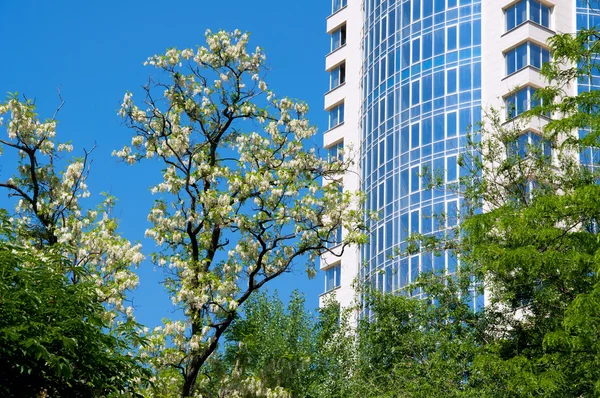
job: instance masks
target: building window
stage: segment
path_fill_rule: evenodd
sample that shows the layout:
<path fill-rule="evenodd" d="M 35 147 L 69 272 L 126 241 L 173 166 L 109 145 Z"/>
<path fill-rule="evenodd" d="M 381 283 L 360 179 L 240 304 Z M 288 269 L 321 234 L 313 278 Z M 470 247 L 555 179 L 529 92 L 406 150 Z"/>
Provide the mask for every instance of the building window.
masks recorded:
<path fill-rule="evenodd" d="M 345 24 L 340 27 L 331 33 L 331 52 L 332 52 L 345 45 L 346 43 L 346 26 Z"/>
<path fill-rule="evenodd" d="M 336 246 L 342 244 L 343 239 L 341 219 L 336 228 L 330 232 L 329 239 L 326 243 L 326 248 L 331 248 Z M 337 182 L 331 182 L 337 184 L 337 188 L 340 198 L 344 191 L 342 180 L 338 180 Z"/>
<path fill-rule="evenodd" d="M 508 31 L 528 21 L 531 21 L 548 28 L 550 27 L 550 17 L 551 9 L 537 0 L 522 0 L 505 10 L 506 18 L 506 26 Z"/>
<path fill-rule="evenodd" d="M 332 5 L 332 13 L 334 13 L 347 6 L 347 0 L 333 0 Z"/>
<path fill-rule="evenodd" d="M 336 67 L 332 70 L 330 72 L 330 90 L 335 88 L 339 86 L 344 83 L 345 83 L 345 77 L 346 73 L 345 68 L 345 62 Z"/>
<path fill-rule="evenodd" d="M 341 244 L 342 242 L 342 228 L 341 224 L 333 230 L 330 235 L 329 239 L 326 243 L 326 247 L 328 248 L 332 248 Z"/>
<path fill-rule="evenodd" d="M 507 114 L 507 118 L 511 119 L 521 114 L 526 111 L 531 109 L 539 104 L 538 100 L 534 99 L 535 88 L 527 86 L 511 94 L 505 98 L 505 103 Z"/>
<path fill-rule="evenodd" d="M 510 143 L 508 150 L 508 156 L 517 156 L 521 158 L 524 158 L 533 153 L 536 156 L 543 156 L 547 158 L 551 157 L 551 145 L 549 141 L 544 139 L 538 134 L 528 130 L 527 132 L 519 136 L 517 140 Z"/>
<path fill-rule="evenodd" d="M 507 66 L 507 76 L 518 71 L 527 66 L 532 66 L 541 69 L 543 63 L 549 62 L 550 55 L 548 49 L 542 47 L 536 44 L 530 42 L 526 42 L 508 51 L 505 55 Z"/>
<path fill-rule="evenodd" d="M 344 122 L 344 104 L 343 102 L 329 110 L 329 129 L 330 129 Z"/>
<path fill-rule="evenodd" d="M 340 142 L 333 145 L 327 148 L 328 157 L 328 161 L 332 161 L 337 160 L 343 161 L 343 153 L 344 145 L 343 141 L 340 141 Z"/>
<path fill-rule="evenodd" d="M 325 272 L 325 292 L 333 290 L 341 285 L 341 265 L 338 261 L 338 263 L 329 268 Z"/>

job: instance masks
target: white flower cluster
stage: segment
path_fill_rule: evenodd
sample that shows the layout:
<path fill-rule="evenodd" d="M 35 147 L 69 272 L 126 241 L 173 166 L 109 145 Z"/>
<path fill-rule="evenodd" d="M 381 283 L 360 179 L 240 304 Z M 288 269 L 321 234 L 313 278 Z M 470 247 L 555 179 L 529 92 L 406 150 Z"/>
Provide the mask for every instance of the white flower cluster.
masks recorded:
<path fill-rule="evenodd" d="M 22 160 L 17 170 L 19 175 L 6 181 L 6 185 L 20 198 L 15 209 L 15 215 L 12 220 L 20 244 L 30 248 L 33 254 L 43 259 L 50 253 L 56 252 L 67 258 L 73 265 L 80 266 L 86 270 L 79 278 L 87 278 L 95 284 L 98 296 L 105 304 L 105 320 L 116 321 L 123 317 L 133 319 L 133 309 L 124 305 L 127 291 L 137 287 L 138 277 L 132 268 L 140 264 L 144 257 L 141 253 L 141 245 L 133 244 L 117 234 L 117 221 L 108 216 L 115 199 L 108 196 L 97 210 L 82 212 L 79 200 L 90 196 L 86 181 L 88 169 L 86 159 L 78 159 L 70 162 L 63 171 L 58 170 L 55 161 L 59 152 L 72 152 L 73 146 L 69 143 L 55 143 L 56 121 L 40 122 L 37 118 L 34 105 L 12 98 L 5 103 L 0 104 L 0 114 L 10 114 L 10 121 L 6 127 L 8 138 L 18 150 Z M 38 233 L 42 233 L 44 245 L 40 246 Z M 125 97 L 124 103 L 131 103 L 131 95 Z M 35 190 L 36 194 L 23 195 L 19 192 L 31 193 Z M 40 224 L 46 232 L 40 230 Z"/>

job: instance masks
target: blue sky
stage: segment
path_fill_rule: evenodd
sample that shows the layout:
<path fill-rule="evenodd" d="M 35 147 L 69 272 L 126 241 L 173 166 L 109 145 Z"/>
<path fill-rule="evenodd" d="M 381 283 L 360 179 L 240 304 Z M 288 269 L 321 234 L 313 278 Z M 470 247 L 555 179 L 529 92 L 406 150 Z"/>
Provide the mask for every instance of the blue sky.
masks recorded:
<path fill-rule="evenodd" d="M 65 103 L 59 114 L 58 140 L 74 142 L 76 157 L 96 144 L 89 184 L 93 196 L 105 191 L 119 198 L 114 214 L 121 219 L 121 232 L 132 241 L 142 241 L 145 253 L 152 252 L 153 242 L 144 239 L 143 234 L 148 225 L 146 217 L 152 202 L 149 186 L 160 178 L 157 164 L 144 163 L 131 168 L 119 163 L 109 154 L 131 140 L 131 133 L 116 114 L 126 90 L 136 92 L 154 71 L 142 65 L 148 56 L 163 52 L 167 47 L 192 48 L 203 43 L 206 28 L 231 30 L 238 29 L 251 33 L 251 46 L 260 45 L 265 51 L 270 69 L 266 82 L 279 95 L 305 100 L 311 106 L 310 119 L 323 132 L 326 128 L 326 115 L 322 110 L 323 94 L 327 89 L 327 76 L 324 71 L 324 57 L 330 47 L 325 31 L 325 20 L 332 6 L 328 0 L 281 1 L 277 0 L 230 0 L 226 2 L 201 0 L 172 1 L 140 0 L 67 1 L 63 0 L 0 0 L 0 29 L 2 60 L 0 64 L 0 96 L 16 91 L 36 100 L 41 118 L 51 117 L 59 103 L 57 92 L 59 86 Z M 133 296 L 139 321 L 152 327 L 171 312 L 169 300 L 159 284 L 162 272 L 147 260 L 139 269 L 141 284 Z M 277 288 L 284 299 L 295 287 L 307 295 L 307 308 L 314 309 L 318 304 L 318 295 L 323 289 L 322 275 L 310 281 L 299 268 L 294 274 L 285 276 L 270 286 L 270 290 Z M 0 157 L 0 179 L 6 179 L 9 159 Z M 6 197 L 1 193 L 0 204 Z"/>

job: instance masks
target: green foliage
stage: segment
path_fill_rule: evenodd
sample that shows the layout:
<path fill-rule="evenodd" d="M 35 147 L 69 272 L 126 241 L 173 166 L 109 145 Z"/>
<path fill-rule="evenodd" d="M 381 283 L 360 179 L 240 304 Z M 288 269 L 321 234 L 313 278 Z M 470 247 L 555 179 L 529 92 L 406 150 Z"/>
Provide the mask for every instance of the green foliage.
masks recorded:
<path fill-rule="evenodd" d="M 132 356 L 125 353 L 126 348 L 116 334 L 111 336 L 103 331 L 107 324 L 102 317 L 104 311 L 96 296 L 95 287 L 88 283 L 72 284 L 61 270 L 66 265 L 63 258 L 51 255 L 43 262 L 36 256 L 32 256 L 28 250 L 13 244 L 11 232 L 3 215 L 2 222 L 2 239 L 0 243 L 0 370 L 0 395 L 29 397 L 42 395 L 83 397 L 121 395 L 131 391 L 145 376 L 145 371 Z"/>
<path fill-rule="evenodd" d="M 304 311 L 304 298 L 294 291 L 287 308 L 276 295 L 269 301 L 267 295 L 262 293 L 244 307 L 244 318 L 234 324 L 228 336 L 229 343 L 226 348 L 225 355 L 229 363 L 235 361 L 236 365 L 240 370 L 247 369 L 260 369 L 261 380 L 270 386 L 282 386 L 301 391 L 307 386 L 310 362 L 317 348 L 312 339 L 315 329 L 314 320 Z M 267 347 L 263 346 L 263 342 L 268 342 Z"/>
<path fill-rule="evenodd" d="M 277 296 L 270 297 L 263 293 L 250 300 L 242 317 L 236 319 L 228 333 L 224 350 L 211 361 L 200 384 L 205 388 L 200 392 L 206 396 L 257 396 L 246 391 L 244 386 L 251 381 L 259 381 L 263 391 L 283 388 L 288 395 L 282 394 L 278 396 L 309 397 L 386 397 L 401 396 L 408 397 L 459 396 L 463 389 L 477 348 L 480 344 L 484 322 L 482 314 L 472 312 L 461 295 L 471 295 L 470 274 L 462 273 L 456 279 L 430 275 L 424 276 L 419 284 L 432 298 L 428 301 L 411 299 L 401 296 L 385 295 L 373 292 L 366 294 L 372 317 L 363 319 L 355 327 L 350 319 L 353 311 L 343 311 L 341 315 L 338 305 L 332 301 L 323 308 L 316 319 L 304 311 L 304 298 L 294 292 L 287 308 Z"/>
<path fill-rule="evenodd" d="M 329 352 L 323 345 L 330 343 L 330 339 L 339 328 L 337 320 L 339 309 L 335 304 L 324 308 L 317 319 L 305 310 L 305 298 L 297 292 L 293 292 L 287 306 L 281 300 L 276 293 L 272 296 L 262 292 L 249 299 L 244 308 L 243 314 L 238 317 L 227 332 L 223 350 L 208 365 L 201 383 L 203 396 L 229 396 L 235 394 L 251 397 L 258 395 L 256 388 L 246 391 L 244 385 L 254 382 L 260 384 L 262 391 L 279 391 L 280 396 L 292 396 L 297 397 L 322 396 L 319 392 L 328 381 L 332 373 L 323 370 L 329 366 L 330 358 L 336 361 L 338 357 L 328 357 L 324 355 Z"/>
<path fill-rule="evenodd" d="M 543 105 L 516 121 L 505 125 L 495 117 L 485 121 L 482 133 L 486 140 L 474 147 L 481 159 L 471 181 L 465 181 L 467 201 L 483 203 L 487 211 L 466 218 L 461 227 L 462 261 L 485 275 L 485 285 L 488 295 L 486 339 L 474 358 L 468 384 L 471 395 L 506 397 L 579 397 L 600 395 L 596 384 L 600 377 L 598 358 L 599 325 L 596 319 L 600 303 L 597 299 L 600 244 L 598 237 L 598 221 L 600 214 L 600 189 L 597 172 L 579 164 L 579 152 L 597 144 L 599 92 L 573 94 L 573 80 L 588 78 L 599 71 L 594 54 L 598 52 L 597 32 L 584 30 L 575 35 L 557 35 L 549 42 L 555 60 L 543 67 L 543 74 L 552 84 L 538 92 Z M 555 117 L 543 128 L 543 136 L 553 147 L 553 156 L 549 158 L 534 150 L 525 156 L 510 156 L 510 147 L 529 122 L 550 113 Z M 580 135 L 580 128 L 588 133 Z"/>
<path fill-rule="evenodd" d="M 453 277 L 431 274 L 423 275 L 414 288 L 420 288 L 429 299 L 421 300 L 388 294 L 368 293 L 366 301 L 370 314 L 359 322 L 356 339 L 358 353 L 352 380 L 353 392 L 347 396 L 381 397 L 405 397 L 460 396 L 470 371 L 470 365 L 480 341 L 484 320 L 482 314 L 472 312 L 463 297 L 471 297 L 472 293 L 470 274 L 464 270 Z"/>

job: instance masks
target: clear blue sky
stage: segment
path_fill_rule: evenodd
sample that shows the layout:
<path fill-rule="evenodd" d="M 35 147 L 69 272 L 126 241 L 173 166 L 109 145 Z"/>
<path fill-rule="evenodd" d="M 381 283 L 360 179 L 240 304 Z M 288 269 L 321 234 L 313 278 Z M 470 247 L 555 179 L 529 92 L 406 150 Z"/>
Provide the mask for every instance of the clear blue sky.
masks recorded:
<path fill-rule="evenodd" d="M 142 241 L 145 254 L 153 250 L 153 242 L 144 239 L 143 234 L 148 225 L 146 217 L 152 202 L 149 186 L 160 178 L 156 163 L 153 168 L 148 162 L 132 167 L 119 163 L 109 154 L 131 140 L 131 133 L 116 114 L 126 90 L 137 92 L 153 71 L 142 64 L 148 56 L 162 52 L 169 47 L 184 48 L 204 44 L 204 30 L 235 29 L 251 32 L 251 46 L 259 45 L 264 49 L 271 71 L 266 82 L 277 94 L 307 101 L 311 108 L 310 118 L 323 132 L 326 127 L 326 114 L 322 111 L 323 95 L 327 88 L 327 76 L 324 71 L 324 57 L 330 45 L 325 30 L 325 19 L 331 8 L 330 0 L 253 0 L 192 0 L 178 1 L 132 0 L 72 1 L 60 0 L 0 0 L 0 36 L 1 40 L 0 95 L 17 91 L 35 99 L 41 118 L 51 117 L 58 103 L 57 90 L 58 86 L 66 103 L 60 112 L 57 138 L 62 141 L 73 140 L 75 156 L 83 154 L 82 148 L 90 148 L 96 144 L 89 184 L 92 196 L 106 190 L 120 199 L 114 212 L 121 220 L 121 232 L 132 241 Z M 134 298 L 138 320 L 150 326 L 157 324 L 171 309 L 170 302 L 158 282 L 162 272 L 147 260 L 139 269 L 141 281 Z M 307 308 L 314 309 L 318 304 L 318 295 L 323 289 L 322 275 L 311 281 L 299 270 L 294 274 L 285 276 L 268 290 L 277 288 L 284 299 L 296 287 L 307 295 Z M 0 164 L 6 171 L 8 158 L 0 158 Z M 9 177 L 0 171 L 0 179 Z M 5 195 L 1 194 L 0 203 L 4 202 Z"/>

